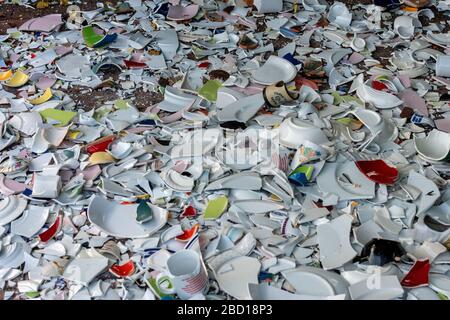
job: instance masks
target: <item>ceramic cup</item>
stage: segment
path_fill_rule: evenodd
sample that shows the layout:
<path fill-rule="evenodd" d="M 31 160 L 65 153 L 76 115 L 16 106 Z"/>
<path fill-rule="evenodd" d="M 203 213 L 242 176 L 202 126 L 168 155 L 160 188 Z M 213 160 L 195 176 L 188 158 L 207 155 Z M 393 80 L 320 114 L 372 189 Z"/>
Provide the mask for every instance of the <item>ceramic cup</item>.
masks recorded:
<path fill-rule="evenodd" d="M 260 13 L 269 13 L 280 12 L 283 8 L 283 1 L 281 0 L 254 0 L 254 5 L 257 9 L 259 14 Z"/>
<path fill-rule="evenodd" d="M 437 76 L 446 77 L 450 77 L 450 55 L 442 55 L 437 58 L 436 67 L 436 74 Z"/>
<path fill-rule="evenodd" d="M 330 7 L 328 15 L 328 19 L 331 23 L 336 25 L 342 28 L 346 28 L 350 26 L 352 19 L 352 13 L 350 13 L 346 6 L 341 2 L 336 2 Z"/>
<path fill-rule="evenodd" d="M 39 198 L 57 198 L 59 194 L 61 187 L 61 179 L 59 175 L 50 175 L 36 174 L 34 177 L 32 197 Z"/>
<path fill-rule="evenodd" d="M 397 34 L 402 38 L 404 39 L 408 39 L 414 36 L 415 27 L 420 27 L 421 25 L 420 21 L 411 17 L 407 16 L 400 16 L 395 19 L 394 24 L 394 29 Z"/>
<path fill-rule="evenodd" d="M 182 299 L 188 299 L 195 295 L 203 292 L 206 288 L 208 281 L 207 273 L 204 266 L 201 262 L 198 253 L 192 250 L 183 249 L 176 252 L 168 259 L 167 264 L 170 273 L 173 277 L 173 282 L 177 295 Z"/>
<path fill-rule="evenodd" d="M 285 103 L 293 101 L 298 98 L 298 94 L 289 91 L 286 85 L 282 80 L 276 83 L 266 87 L 263 91 L 264 100 L 273 107 L 277 107 Z"/>

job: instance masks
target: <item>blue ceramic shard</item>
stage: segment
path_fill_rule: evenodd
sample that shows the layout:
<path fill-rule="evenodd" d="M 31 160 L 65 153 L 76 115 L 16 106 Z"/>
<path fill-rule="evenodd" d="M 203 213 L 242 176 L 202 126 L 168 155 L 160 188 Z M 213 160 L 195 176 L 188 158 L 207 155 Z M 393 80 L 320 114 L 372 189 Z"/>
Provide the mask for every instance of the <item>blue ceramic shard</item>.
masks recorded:
<path fill-rule="evenodd" d="M 289 181 L 297 185 L 302 186 L 306 186 L 310 180 L 314 169 L 314 166 L 310 165 L 304 165 L 296 168 L 288 177 Z"/>

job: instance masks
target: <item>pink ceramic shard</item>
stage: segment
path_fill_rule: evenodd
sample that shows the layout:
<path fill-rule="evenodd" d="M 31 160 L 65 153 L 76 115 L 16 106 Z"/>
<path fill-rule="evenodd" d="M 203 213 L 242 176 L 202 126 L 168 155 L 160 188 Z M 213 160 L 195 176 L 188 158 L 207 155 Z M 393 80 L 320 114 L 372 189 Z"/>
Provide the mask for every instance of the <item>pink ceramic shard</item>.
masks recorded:
<path fill-rule="evenodd" d="M 73 47 L 69 46 L 69 47 L 62 45 L 60 46 L 55 47 L 55 51 L 58 56 L 62 56 L 66 54 L 71 53 L 73 51 Z"/>
<path fill-rule="evenodd" d="M 50 32 L 54 30 L 58 27 L 63 23 L 61 16 L 61 14 L 51 14 L 45 16 L 31 19 L 26 22 L 19 27 L 20 32 L 21 31 L 33 31 Z"/>
<path fill-rule="evenodd" d="M 188 20 L 193 18 L 197 13 L 199 9 L 199 6 L 194 4 L 195 5 L 191 5 L 184 7 L 180 5 L 170 6 L 168 11 L 167 18 L 171 20 Z"/>
<path fill-rule="evenodd" d="M 400 81 L 405 88 L 407 88 L 411 87 L 411 80 L 408 76 L 404 75 L 398 75 L 398 77 Z"/>
<path fill-rule="evenodd" d="M 399 93 L 399 98 L 404 101 L 404 106 L 410 107 L 422 115 L 427 116 L 428 116 L 428 110 L 426 106 L 426 101 L 421 97 L 414 91 L 411 89 L 407 89 Z"/>
<path fill-rule="evenodd" d="M 83 177 L 84 179 L 88 181 L 92 181 L 96 179 L 100 174 L 101 173 L 101 169 L 99 165 L 96 165 L 88 167 L 82 171 Z"/>
<path fill-rule="evenodd" d="M 436 127 L 440 130 L 445 132 L 450 133 L 450 118 L 446 118 L 442 119 L 438 119 L 434 120 Z"/>
<path fill-rule="evenodd" d="M 47 76 L 40 77 L 36 84 L 36 87 L 44 91 L 45 90 L 48 88 L 52 87 L 55 83 L 56 82 L 56 78 L 51 77 Z"/>
<path fill-rule="evenodd" d="M 352 64 L 357 64 L 363 61 L 366 58 L 363 55 L 357 52 L 355 52 L 349 57 L 348 61 Z"/>
<path fill-rule="evenodd" d="M 15 194 L 21 193 L 25 190 L 26 186 L 25 184 L 16 181 L 8 178 L 1 174 L 0 179 L 0 192 L 5 196 L 9 196 Z"/>

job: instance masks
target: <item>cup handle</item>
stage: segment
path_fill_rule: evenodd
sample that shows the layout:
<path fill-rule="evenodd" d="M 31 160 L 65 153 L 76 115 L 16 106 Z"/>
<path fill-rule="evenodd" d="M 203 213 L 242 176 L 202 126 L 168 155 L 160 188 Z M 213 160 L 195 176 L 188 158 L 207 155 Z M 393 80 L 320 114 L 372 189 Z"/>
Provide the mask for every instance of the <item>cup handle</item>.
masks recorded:
<path fill-rule="evenodd" d="M 166 274 L 160 273 L 156 278 L 156 284 L 158 288 L 162 293 L 167 294 L 174 294 L 175 292 L 175 287 L 173 281 L 173 280 L 170 276 Z M 163 284 L 167 284 L 167 286 L 165 285 Z"/>

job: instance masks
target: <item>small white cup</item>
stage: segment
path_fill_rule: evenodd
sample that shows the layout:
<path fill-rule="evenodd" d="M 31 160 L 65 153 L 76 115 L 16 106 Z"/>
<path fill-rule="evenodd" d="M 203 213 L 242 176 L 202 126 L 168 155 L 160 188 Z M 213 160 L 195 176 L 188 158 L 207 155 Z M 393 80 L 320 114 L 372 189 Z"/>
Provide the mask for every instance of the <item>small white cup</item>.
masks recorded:
<path fill-rule="evenodd" d="M 255 0 L 254 2 L 254 6 L 258 9 L 258 13 L 273 13 L 282 11 L 283 7 L 283 1 L 281 0 Z"/>
<path fill-rule="evenodd" d="M 403 39 L 409 39 L 414 36 L 415 28 L 417 27 L 421 27 L 421 24 L 419 20 L 411 17 L 409 16 L 398 16 L 394 21 L 394 29 L 397 34 Z"/>
<path fill-rule="evenodd" d="M 173 282 L 177 295 L 182 299 L 188 299 L 197 294 L 203 293 L 207 286 L 208 282 L 208 278 L 206 270 L 203 264 L 200 260 L 199 254 L 192 250 L 182 249 L 173 254 L 167 261 L 167 266 L 171 275 L 173 276 Z"/>
<path fill-rule="evenodd" d="M 437 58 L 436 67 L 436 74 L 437 76 L 446 77 L 450 77 L 450 55 L 441 55 Z"/>

